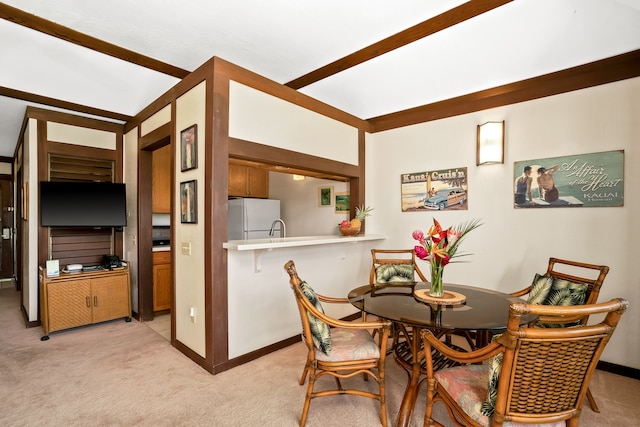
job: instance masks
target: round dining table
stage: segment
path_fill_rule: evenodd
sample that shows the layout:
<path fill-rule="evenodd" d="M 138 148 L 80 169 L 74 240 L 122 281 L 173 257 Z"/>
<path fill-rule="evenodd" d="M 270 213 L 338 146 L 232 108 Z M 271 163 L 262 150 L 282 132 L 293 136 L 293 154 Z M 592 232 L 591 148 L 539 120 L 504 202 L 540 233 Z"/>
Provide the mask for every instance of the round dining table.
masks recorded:
<path fill-rule="evenodd" d="M 446 299 L 441 303 L 425 302 L 425 290 L 429 288 L 429 283 L 417 282 L 417 283 L 385 285 L 365 285 L 350 291 L 348 297 L 351 304 L 365 313 L 393 321 L 395 329 L 393 353 L 399 364 L 409 372 L 409 378 L 397 419 L 397 426 L 409 426 L 420 387 L 420 378 L 423 372 L 422 359 L 419 355 L 422 345 L 420 335 L 421 329 L 429 329 L 437 336 L 445 337 L 451 346 L 458 349 L 463 349 L 449 342 L 452 334 L 468 337 L 469 347 L 480 348 L 489 342 L 492 336 L 506 330 L 510 302 L 523 302 L 520 298 L 493 290 L 456 284 L 444 284 L 444 289 L 462 297 L 455 301 L 455 305 L 447 305 Z M 521 320 L 522 324 L 532 323 L 537 316 L 531 315 L 524 315 Z M 440 367 L 452 366 L 445 360 Z"/>

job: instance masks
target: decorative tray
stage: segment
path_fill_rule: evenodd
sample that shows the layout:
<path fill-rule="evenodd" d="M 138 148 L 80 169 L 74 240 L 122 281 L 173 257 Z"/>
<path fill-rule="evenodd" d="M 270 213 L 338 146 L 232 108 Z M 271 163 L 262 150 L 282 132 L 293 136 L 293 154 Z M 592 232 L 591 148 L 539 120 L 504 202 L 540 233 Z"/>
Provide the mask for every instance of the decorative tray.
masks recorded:
<path fill-rule="evenodd" d="M 427 303 L 441 305 L 454 306 L 461 305 L 465 304 L 466 300 L 466 296 L 462 294 L 456 292 L 450 291 L 445 290 L 442 297 L 434 297 L 429 295 L 429 289 L 419 289 L 414 291 L 414 297 L 419 300 Z"/>

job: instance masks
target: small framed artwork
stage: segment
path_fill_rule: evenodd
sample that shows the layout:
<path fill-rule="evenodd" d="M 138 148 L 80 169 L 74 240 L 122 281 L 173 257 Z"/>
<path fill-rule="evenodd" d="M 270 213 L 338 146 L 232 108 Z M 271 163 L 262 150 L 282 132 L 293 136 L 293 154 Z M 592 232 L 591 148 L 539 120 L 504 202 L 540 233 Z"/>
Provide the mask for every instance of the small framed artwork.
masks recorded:
<path fill-rule="evenodd" d="M 197 184 L 196 180 L 190 180 L 192 181 L 181 182 L 180 187 L 181 223 L 197 223 Z"/>
<path fill-rule="evenodd" d="M 350 209 L 350 193 L 335 193 L 335 213 L 349 213 Z"/>
<path fill-rule="evenodd" d="M 195 124 L 181 131 L 181 171 L 185 171 L 197 168 L 197 125 Z"/>
<path fill-rule="evenodd" d="M 333 206 L 333 186 L 328 186 L 326 187 L 318 187 L 318 206 L 320 207 L 329 206 Z"/>

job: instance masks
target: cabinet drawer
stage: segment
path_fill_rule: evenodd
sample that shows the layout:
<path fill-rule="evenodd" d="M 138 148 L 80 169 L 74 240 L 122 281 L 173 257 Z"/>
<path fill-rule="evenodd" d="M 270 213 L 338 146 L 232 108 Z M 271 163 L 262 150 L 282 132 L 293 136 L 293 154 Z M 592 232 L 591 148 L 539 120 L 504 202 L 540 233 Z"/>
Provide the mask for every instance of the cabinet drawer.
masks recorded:
<path fill-rule="evenodd" d="M 154 265 L 161 264 L 169 264 L 171 259 L 171 252 L 169 251 L 159 251 L 157 252 L 153 252 L 153 263 Z"/>

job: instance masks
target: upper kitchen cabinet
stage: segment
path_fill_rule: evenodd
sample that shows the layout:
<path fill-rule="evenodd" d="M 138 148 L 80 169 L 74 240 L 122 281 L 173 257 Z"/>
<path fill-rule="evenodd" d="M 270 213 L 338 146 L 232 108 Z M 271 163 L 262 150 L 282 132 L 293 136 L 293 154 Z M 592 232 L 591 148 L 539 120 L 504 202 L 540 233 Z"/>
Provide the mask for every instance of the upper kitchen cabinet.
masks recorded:
<path fill-rule="evenodd" d="M 171 161 L 171 145 L 165 146 L 152 152 L 152 213 L 170 213 L 170 202 L 171 188 L 170 183 Z"/>
<path fill-rule="evenodd" d="M 228 181 L 228 195 L 235 197 L 243 197 L 268 198 L 269 194 L 269 172 L 265 169 L 230 161 L 228 170 L 229 174 Z"/>

